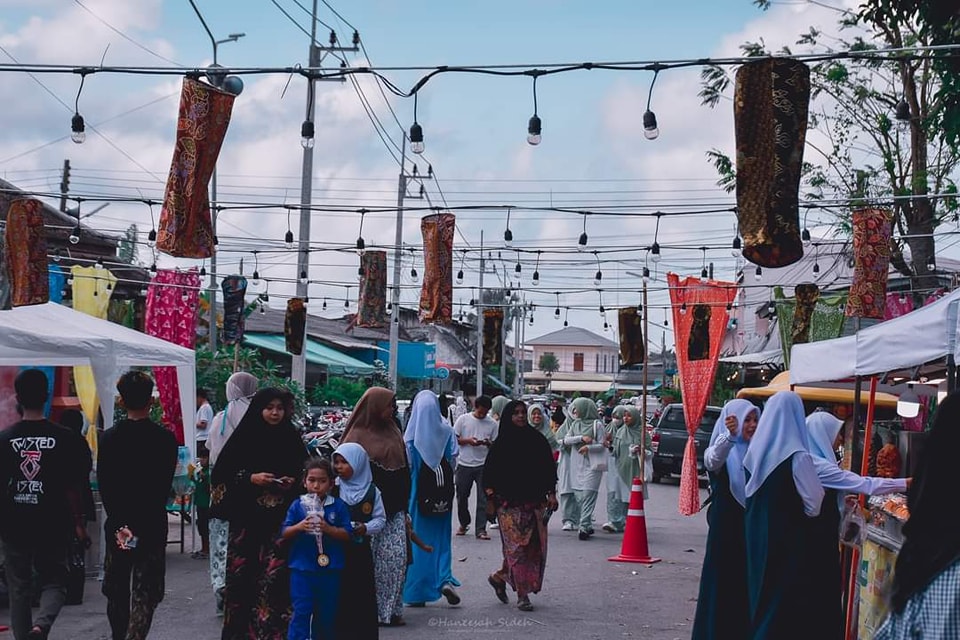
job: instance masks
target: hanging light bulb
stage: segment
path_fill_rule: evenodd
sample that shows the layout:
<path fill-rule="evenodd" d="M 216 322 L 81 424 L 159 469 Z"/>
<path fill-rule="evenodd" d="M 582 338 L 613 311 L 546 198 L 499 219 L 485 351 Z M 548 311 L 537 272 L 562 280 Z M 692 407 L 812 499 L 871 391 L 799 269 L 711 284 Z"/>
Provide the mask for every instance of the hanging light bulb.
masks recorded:
<path fill-rule="evenodd" d="M 819 274 L 820 272 L 820 268 L 819 264 L 815 262 L 813 266 L 812 270 L 814 274 Z"/>
<path fill-rule="evenodd" d="M 610 329 L 609 325 L 607 321 L 605 321 L 603 327 L 603 331 L 606 333 L 608 333 Z"/>
<path fill-rule="evenodd" d="M 598 269 L 599 270 L 595 273 L 594 284 L 595 286 L 599 286 L 602 282 L 602 272 Z"/>
<path fill-rule="evenodd" d="M 457 274 L 456 278 L 456 282 L 458 285 L 463 283 L 464 279 L 464 273 L 462 269 L 460 269 Z"/>
<path fill-rule="evenodd" d="M 585 231 L 580 234 L 578 241 L 578 247 L 577 247 L 579 251 L 584 251 L 587 245 L 588 239 L 587 233 Z"/>
<path fill-rule="evenodd" d="M 386 309 L 386 313 L 391 316 L 393 312 L 393 308 L 392 301 L 388 301 L 387 304 Z"/>
<path fill-rule="evenodd" d="M 644 282 L 648 282 L 650 278 L 650 271 L 648 267 L 644 266 L 642 272 L 642 278 Z"/>
<path fill-rule="evenodd" d="M 416 282 L 418 279 L 418 273 L 415 267 L 412 267 L 410 273 L 410 277 Z"/>
<path fill-rule="evenodd" d="M 513 239 L 513 235 L 511 229 L 507 228 L 504 232 L 504 243 L 507 248 L 511 248 Z"/>
<path fill-rule="evenodd" d="M 709 276 L 707 267 L 704 266 L 701 271 L 701 279 L 707 279 Z"/>
<path fill-rule="evenodd" d="M 638 302 L 636 309 L 637 316 L 638 315 L 642 315 L 643 311 L 643 306 L 642 302 Z"/>
<path fill-rule="evenodd" d="M 61 261 L 62 257 L 62 253 L 60 249 L 58 248 L 55 252 L 52 258 L 55 263 L 59 263 Z"/>
<path fill-rule="evenodd" d="M 68 239 L 70 243 L 75 245 L 79 243 L 81 234 L 81 229 L 79 223 L 74 227 Z"/>
<path fill-rule="evenodd" d="M 97 269 L 101 269 L 103 268 L 103 264 L 100 258 L 98 257 L 95 262 L 94 264 L 94 268 Z"/>
<path fill-rule="evenodd" d="M 534 317 L 532 313 L 531 314 L 529 320 L 530 327 L 534 325 Z"/>
<path fill-rule="evenodd" d="M 266 314 L 266 310 L 263 304 L 261 303 L 260 302 L 259 308 L 259 312 L 261 315 L 265 315 Z"/>
<path fill-rule="evenodd" d="M 606 312 L 606 310 L 602 303 L 601 303 L 599 307 L 599 312 L 601 316 L 604 316 Z"/>
<path fill-rule="evenodd" d="M 322 310 L 327 310 L 327 299 L 328 298 L 324 297 L 322 305 Z"/>
<path fill-rule="evenodd" d="M 200 270 L 199 272 L 199 276 L 201 277 L 205 277 L 207 274 L 207 272 L 205 268 L 205 265 L 202 265 Z"/>
<path fill-rule="evenodd" d="M 357 272 L 357 277 L 359 281 L 363 281 L 364 275 L 363 266 L 359 266 Z"/>
<path fill-rule="evenodd" d="M 811 242 L 811 235 L 808 229 L 805 226 L 801 232 L 801 239 L 803 246 L 808 246 Z"/>
<path fill-rule="evenodd" d="M 936 271 L 936 266 L 935 261 L 933 257 L 930 257 L 927 262 L 926 265 L 927 271 L 931 273 L 935 273 Z"/>
<path fill-rule="evenodd" d="M 560 319 L 561 315 L 561 311 L 559 307 L 558 306 L 555 310 L 554 315 L 556 319 Z"/>
<path fill-rule="evenodd" d="M 540 283 L 540 276 L 539 271 L 534 271 L 532 278 L 532 284 L 537 287 Z"/>
<path fill-rule="evenodd" d="M 77 144 L 82 144 L 85 140 L 86 136 L 85 131 L 85 124 L 83 116 L 78 113 L 75 113 L 72 118 L 71 123 L 71 140 Z"/>
<path fill-rule="evenodd" d="M 515 266 L 515 273 L 520 274 L 521 274 L 522 270 L 522 267 L 520 262 L 518 261 Z"/>
<path fill-rule="evenodd" d="M 653 262 L 659 263 L 661 259 L 661 254 L 660 247 L 659 243 L 655 241 L 651 247 L 650 252 L 650 257 Z"/>
<path fill-rule="evenodd" d="M 726 307 L 726 311 L 728 311 L 728 312 L 732 310 L 732 303 L 728 302 L 727 302 Z"/>
<path fill-rule="evenodd" d="M 151 265 L 149 269 L 150 273 L 155 275 L 157 272 L 157 266 L 155 260 Z"/>
<path fill-rule="evenodd" d="M 910 107 L 905 98 L 902 96 L 896 107 L 895 118 L 902 123 L 909 123 L 911 119 L 911 112 Z"/>
<path fill-rule="evenodd" d="M 309 306 L 310 301 L 308 296 L 305 296 L 303 299 L 303 304 L 305 308 Z"/>
<path fill-rule="evenodd" d="M 416 154 L 422 154 L 425 148 L 423 140 L 423 131 L 421 125 L 416 122 L 414 122 L 409 131 L 409 137 L 411 144 L 411 151 Z"/>
<path fill-rule="evenodd" d="M 527 141 L 531 146 L 535 146 L 539 145 L 542 139 L 541 133 L 542 131 L 542 123 L 540 117 L 535 114 L 529 119 L 528 126 L 528 132 Z"/>
<path fill-rule="evenodd" d="M 255 287 L 256 286 L 260 284 L 260 275 L 258 270 L 255 270 L 252 275 L 252 283 Z"/>
<path fill-rule="evenodd" d="M 357 252 L 362 255 L 365 250 L 365 241 L 363 237 L 358 237 L 355 247 Z"/>
<path fill-rule="evenodd" d="M 293 249 L 295 244 L 294 240 L 294 236 L 292 230 L 288 229 L 285 235 L 284 241 L 287 249 Z"/>
<path fill-rule="evenodd" d="M 679 311 L 681 315 L 685 315 L 687 310 L 687 306 L 685 302 L 683 302 L 680 307 Z"/>
<path fill-rule="evenodd" d="M 758 265 L 755 270 L 755 280 L 758 281 L 762 280 L 762 267 Z"/>
<path fill-rule="evenodd" d="M 741 239 L 738 234 L 732 242 L 731 251 L 732 256 L 736 257 L 740 255 L 742 247 L 742 243 Z"/>
<path fill-rule="evenodd" d="M 300 274 L 299 275 L 299 279 L 298 279 L 300 284 L 308 284 L 308 278 L 306 270 L 301 270 Z"/>
<path fill-rule="evenodd" d="M 304 120 L 301 126 L 301 146 L 305 149 L 310 149 L 314 148 L 315 142 L 315 127 L 313 122 L 309 120 Z"/>
<path fill-rule="evenodd" d="M 643 118 L 642 117 L 643 123 L 644 135 L 647 140 L 656 140 L 659 136 L 659 132 L 657 120 L 655 114 L 650 110 L 644 111 Z"/>
<path fill-rule="evenodd" d="M 767 312 L 768 316 L 772 317 L 776 315 L 776 309 L 775 305 L 773 301 L 769 301 L 768 304 L 767 308 Z"/>
<path fill-rule="evenodd" d="M 153 248 L 155 245 L 157 237 L 157 233 L 155 229 L 151 229 L 148 233 L 147 241 L 148 247 Z"/>

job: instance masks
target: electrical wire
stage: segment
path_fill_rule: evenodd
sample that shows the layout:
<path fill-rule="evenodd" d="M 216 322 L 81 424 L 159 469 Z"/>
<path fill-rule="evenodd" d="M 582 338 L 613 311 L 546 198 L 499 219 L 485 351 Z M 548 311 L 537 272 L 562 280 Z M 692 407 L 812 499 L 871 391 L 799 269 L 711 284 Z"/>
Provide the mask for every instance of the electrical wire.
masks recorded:
<path fill-rule="evenodd" d="M 121 37 L 147 53 L 159 59 L 179 67 L 185 66 L 174 60 L 172 60 L 156 52 L 139 42 L 111 24 L 88 7 L 80 0 L 73 0 L 76 4 L 104 25 Z"/>

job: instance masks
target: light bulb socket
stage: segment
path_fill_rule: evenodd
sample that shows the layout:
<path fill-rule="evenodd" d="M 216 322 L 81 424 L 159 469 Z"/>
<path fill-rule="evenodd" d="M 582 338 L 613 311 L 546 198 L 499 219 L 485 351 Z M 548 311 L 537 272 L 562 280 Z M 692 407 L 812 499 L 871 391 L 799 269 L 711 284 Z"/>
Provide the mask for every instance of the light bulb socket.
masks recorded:
<path fill-rule="evenodd" d="M 659 137 L 659 130 L 656 115 L 650 109 L 644 112 L 642 119 L 645 139 L 653 140 Z"/>
<path fill-rule="evenodd" d="M 910 107 L 905 98 L 902 97 L 896 106 L 895 119 L 906 124 L 911 121 L 911 114 Z"/>
<path fill-rule="evenodd" d="M 313 122 L 309 120 L 304 120 L 301 126 L 301 143 L 304 148 L 312 148 L 315 143 L 315 126 Z"/>
<path fill-rule="evenodd" d="M 292 230 L 288 229 L 285 234 L 284 241 L 288 249 L 289 248 L 293 248 L 294 242 L 294 236 Z"/>
<path fill-rule="evenodd" d="M 742 241 L 739 236 L 735 236 L 731 246 L 731 254 L 735 257 L 739 256 L 741 252 L 742 248 Z"/>
<path fill-rule="evenodd" d="M 602 279 L 602 272 L 599 270 L 595 273 L 594 284 L 598 286 L 601 283 Z"/>
<path fill-rule="evenodd" d="M 701 271 L 701 279 L 708 279 L 709 275 L 708 269 L 704 266 Z"/>
<path fill-rule="evenodd" d="M 462 284 L 464 280 L 464 274 L 463 270 L 459 270 L 457 274 L 456 279 L 457 284 Z"/>
<path fill-rule="evenodd" d="M 151 229 L 148 234 L 148 243 L 155 243 L 157 239 L 157 232 L 155 229 Z"/>
<path fill-rule="evenodd" d="M 814 274 L 818 274 L 820 271 L 820 267 L 818 263 L 815 263 L 813 266 L 812 270 Z"/>
<path fill-rule="evenodd" d="M 415 121 L 411 126 L 409 132 L 409 137 L 411 145 L 411 151 L 416 154 L 422 154 L 424 151 L 424 139 L 422 127 Z"/>
<path fill-rule="evenodd" d="M 578 249 L 582 251 L 587 245 L 588 241 L 588 237 L 586 232 L 582 232 L 579 237 L 578 242 Z"/>
<path fill-rule="evenodd" d="M 308 278 L 306 270 L 302 270 L 299 276 L 299 280 L 300 284 L 307 284 L 308 282 Z"/>
<path fill-rule="evenodd" d="M 513 235 L 511 229 L 507 228 L 508 229 L 505 229 L 503 238 L 505 243 L 511 243 L 513 240 Z"/>
<path fill-rule="evenodd" d="M 360 237 L 359 236 L 356 242 L 356 250 L 362 253 L 365 249 L 365 242 L 364 238 Z"/>
<path fill-rule="evenodd" d="M 651 261 L 658 262 L 661 260 L 661 254 L 660 245 L 655 241 L 651 247 L 650 252 Z"/>
<path fill-rule="evenodd" d="M 515 273 L 520 274 L 522 271 L 522 267 L 520 263 L 518 261 L 515 266 Z"/>
<path fill-rule="evenodd" d="M 806 247 L 811 241 L 811 235 L 808 229 L 806 227 L 801 230 L 801 240 Z"/>
<path fill-rule="evenodd" d="M 762 267 L 758 265 L 755 270 L 755 280 L 759 281 L 760 280 L 762 279 Z"/>
<path fill-rule="evenodd" d="M 529 119 L 528 126 L 528 131 L 527 142 L 533 146 L 539 145 L 543 137 L 541 136 L 542 130 L 542 123 L 540 118 L 536 113 Z"/>
<path fill-rule="evenodd" d="M 68 240 L 70 243 L 75 245 L 79 243 L 81 235 L 81 229 L 79 223 L 73 230 L 68 238 Z"/>
<path fill-rule="evenodd" d="M 645 281 L 649 280 L 650 276 L 650 270 L 648 267 L 644 266 L 642 272 L 642 277 L 644 281 Z"/>
<path fill-rule="evenodd" d="M 79 145 L 85 141 L 85 124 L 83 116 L 76 112 L 71 119 L 71 140 Z"/>
<path fill-rule="evenodd" d="M 205 266 L 201 266 L 201 268 L 199 272 L 199 276 L 202 277 L 206 277 L 207 273 Z"/>
<path fill-rule="evenodd" d="M 539 285 L 540 281 L 540 276 L 539 271 L 535 271 L 532 277 L 532 281 L 534 285 Z"/>

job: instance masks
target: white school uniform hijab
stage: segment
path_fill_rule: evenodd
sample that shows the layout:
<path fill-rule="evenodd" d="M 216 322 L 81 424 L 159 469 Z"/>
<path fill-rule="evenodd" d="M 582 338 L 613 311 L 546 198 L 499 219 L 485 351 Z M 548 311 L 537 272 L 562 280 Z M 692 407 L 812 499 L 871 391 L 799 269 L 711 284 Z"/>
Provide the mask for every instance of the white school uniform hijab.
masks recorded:
<path fill-rule="evenodd" d="M 766 404 L 749 448 L 743 460 L 743 467 L 750 476 L 745 486 L 745 497 L 749 498 L 755 494 L 779 465 L 798 453 L 808 454 L 810 441 L 802 401 L 795 392 L 783 391 L 773 395 Z"/>
<path fill-rule="evenodd" d="M 348 479 L 339 477 L 335 480 L 340 488 L 340 497 L 347 504 L 352 506 L 358 504 L 364 497 L 369 489 L 373 479 L 368 455 L 361 445 L 357 443 L 343 443 L 337 448 L 334 455 L 339 455 L 343 457 L 353 470 L 352 476 Z"/>
<path fill-rule="evenodd" d="M 709 445 L 711 447 L 715 445 L 720 437 L 724 435 L 733 442 L 725 463 L 728 475 L 730 491 L 734 498 L 741 506 L 745 506 L 746 495 L 745 490 L 746 478 L 743 464 L 745 456 L 749 449 L 750 441 L 743 438 L 743 424 L 747 417 L 754 412 L 760 413 L 758 408 L 752 403 L 743 399 L 733 399 L 724 405 L 714 428 Z M 724 421 L 730 416 L 734 416 L 739 424 L 736 436 L 731 437 Z"/>
<path fill-rule="evenodd" d="M 842 420 L 825 411 L 816 411 L 806 418 L 806 424 L 810 434 L 810 452 L 813 456 L 837 464 L 834 444 L 843 424 Z"/>

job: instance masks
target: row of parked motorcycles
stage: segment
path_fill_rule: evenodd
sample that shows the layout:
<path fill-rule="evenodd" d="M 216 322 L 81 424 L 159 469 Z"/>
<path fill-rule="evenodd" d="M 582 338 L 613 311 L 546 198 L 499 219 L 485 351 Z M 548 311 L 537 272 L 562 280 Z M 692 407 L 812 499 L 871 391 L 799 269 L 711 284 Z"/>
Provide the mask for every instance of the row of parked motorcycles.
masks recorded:
<path fill-rule="evenodd" d="M 324 411 L 316 413 L 309 412 L 303 421 L 303 440 L 310 456 L 331 458 L 334 452 L 339 445 L 348 420 L 350 415 L 350 411 L 340 410 L 334 411 Z"/>

